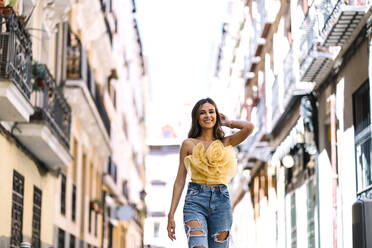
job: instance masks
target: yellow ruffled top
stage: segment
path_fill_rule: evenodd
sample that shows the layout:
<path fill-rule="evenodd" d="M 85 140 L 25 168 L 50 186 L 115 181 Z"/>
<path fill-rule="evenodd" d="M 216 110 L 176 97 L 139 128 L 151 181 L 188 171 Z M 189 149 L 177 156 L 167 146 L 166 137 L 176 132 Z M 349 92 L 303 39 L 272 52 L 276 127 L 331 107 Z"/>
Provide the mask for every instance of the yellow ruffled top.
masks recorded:
<path fill-rule="evenodd" d="M 214 140 L 209 146 L 206 150 L 201 142 L 194 146 L 192 154 L 185 157 L 184 163 L 188 172 L 191 176 L 191 181 L 196 183 L 209 185 L 214 184 L 227 184 L 232 178 L 235 175 L 237 166 L 237 161 L 235 153 L 232 146 L 224 146 L 220 140 Z"/>

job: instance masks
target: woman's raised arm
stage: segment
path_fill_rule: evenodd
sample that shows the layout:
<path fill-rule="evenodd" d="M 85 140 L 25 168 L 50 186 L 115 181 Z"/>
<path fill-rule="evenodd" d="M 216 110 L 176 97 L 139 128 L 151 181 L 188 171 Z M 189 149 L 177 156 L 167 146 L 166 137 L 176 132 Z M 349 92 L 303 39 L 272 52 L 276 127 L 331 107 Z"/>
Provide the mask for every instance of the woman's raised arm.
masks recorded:
<path fill-rule="evenodd" d="M 235 146 L 241 143 L 252 133 L 254 129 L 254 125 L 251 123 L 247 121 L 237 120 L 229 120 L 225 115 L 221 114 L 220 113 L 221 121 L 221 125 L 226 126 L 230 128 L 235 128 L 240 129 L 240 130 L 232 135 L 225 137 L 224 142 L 225 144 Z"/>

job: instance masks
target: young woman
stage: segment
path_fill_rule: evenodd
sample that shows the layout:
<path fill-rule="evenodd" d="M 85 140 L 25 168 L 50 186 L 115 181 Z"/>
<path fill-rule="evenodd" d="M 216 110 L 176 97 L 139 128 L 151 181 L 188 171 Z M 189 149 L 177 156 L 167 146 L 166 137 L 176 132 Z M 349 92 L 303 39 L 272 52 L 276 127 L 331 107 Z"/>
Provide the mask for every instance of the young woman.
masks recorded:
<path fill-rule="evenodd" d="M 175 229 L 174 214 L 184 187 L 187 173 L 191 175 L 191 181 L 188 186 L 183 212 L 184 216 L 185 229 L 188 240 L 188 244 L 190 248 L 223 248 L 228 247 L 230 230 L 232 223 L 232 211 L 227 184 L 235 174 L 237 162 L 233 147 L 239 144 L 247 138 L 252 132 L 254 128 L 253 124 L 245 121 L 231 121 L 224 115 L 218 112 L 217 106 L 211 98 L 198 100 L 192 111 L 192 124 L 188 135 L 188 139 L 184 140 L 180 149 L 180 162 L 176 179 L 174 183 L 172 200 L 168 217 L 168 235 L 172 242 L 175 238 Z M 240 129 L 239 131 L 230 136 L 225 137 L 221 126 Z"/>

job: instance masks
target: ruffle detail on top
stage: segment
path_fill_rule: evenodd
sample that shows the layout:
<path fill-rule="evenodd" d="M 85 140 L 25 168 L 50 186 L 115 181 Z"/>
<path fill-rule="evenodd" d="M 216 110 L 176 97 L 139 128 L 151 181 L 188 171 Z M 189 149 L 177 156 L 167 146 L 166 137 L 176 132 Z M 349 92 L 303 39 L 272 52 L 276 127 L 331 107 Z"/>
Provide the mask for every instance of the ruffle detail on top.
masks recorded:
<path fill-rule="evenodd" d="M 185 157 L 184 162 L 186 168 L 188 172 L 191 176 L 191 180 L 196 183 L 203 184 L 227 184 L 232 178 L 235 175 L 237 167 L 237 160 L 232 146 L 224 146 L 220 140 L 214 140 L 209 146 L 206 151 L 201 142 L 194 146 L 192 154 Z"/>

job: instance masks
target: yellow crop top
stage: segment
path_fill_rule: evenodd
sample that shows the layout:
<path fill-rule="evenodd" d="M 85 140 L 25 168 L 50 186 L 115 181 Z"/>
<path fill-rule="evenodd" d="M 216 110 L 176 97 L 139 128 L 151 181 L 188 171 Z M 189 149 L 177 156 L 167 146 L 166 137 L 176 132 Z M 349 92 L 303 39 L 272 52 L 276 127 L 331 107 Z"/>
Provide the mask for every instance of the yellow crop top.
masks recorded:
<path fill-rule="evenodd" d="M 185 157 L 184 162 L 186 168 L 188 172 L 191 176 L 191 181 L 196 183 L 209 185 L 214 184 L 227 184 L 232 178 L 236 174 L 237 161 L 233 147 L 230 145 L 225 147 L 220 140 L 214 140 L 209 146 L 206 150 L 201 142 L 194 146 L 192 154 Z"/>

